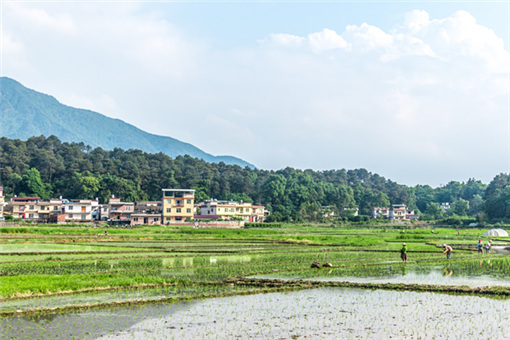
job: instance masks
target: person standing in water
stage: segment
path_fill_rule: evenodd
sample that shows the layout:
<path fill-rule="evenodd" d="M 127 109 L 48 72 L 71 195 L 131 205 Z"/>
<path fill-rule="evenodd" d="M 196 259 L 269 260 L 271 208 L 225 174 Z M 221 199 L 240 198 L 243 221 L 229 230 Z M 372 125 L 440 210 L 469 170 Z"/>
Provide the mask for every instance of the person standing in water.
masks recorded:
<path fill-rule="evenodd" d="M 405 263 L 407 262 L 407 248 L 406 243 L 403 243 L 402 246 L 401 251 L 400 249 L 401 254 L 401 258 L 404 264 Z"/>
<path fill-rule="evenodd" d="M 481 240 L 480 238 L 477 244 L 478 252 L 479 255 L 483 255 L 483 242 Z"/>

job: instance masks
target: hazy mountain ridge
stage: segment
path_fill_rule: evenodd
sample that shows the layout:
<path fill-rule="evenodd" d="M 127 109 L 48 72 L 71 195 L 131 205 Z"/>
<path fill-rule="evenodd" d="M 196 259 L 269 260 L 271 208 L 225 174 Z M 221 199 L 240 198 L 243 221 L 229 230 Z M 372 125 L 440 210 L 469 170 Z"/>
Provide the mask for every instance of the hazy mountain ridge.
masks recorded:
<path fill-rule="evenodd" d="M 100 147 L 107 150 L 111 150 L 115 148 L 130 149 L 138 149 L 150 153 L 162 152 L 172 157 L 186 154 L 210 162 L 232 164 L 253 167 L 253 165 L 233 156 L 213 156 L 188 143 L 169 137 L 151 134 L 121 120 L 110 118 L 93 111 L 75 108 L 62 104 L 52 96 L 29 89 L 11 78 L 0 77 L 0 135 L 8 138 L 25 140 L 33 136 L 43 135 L 47 136 L 54 135 L 64 142 L 82 142 L 93 147 Z"/>

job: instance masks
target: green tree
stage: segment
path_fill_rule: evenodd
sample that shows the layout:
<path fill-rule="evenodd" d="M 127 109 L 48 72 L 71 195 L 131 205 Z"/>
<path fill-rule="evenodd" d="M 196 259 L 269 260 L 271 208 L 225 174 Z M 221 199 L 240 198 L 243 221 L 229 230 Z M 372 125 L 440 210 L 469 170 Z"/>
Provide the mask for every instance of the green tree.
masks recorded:
<path fill-rule="evenodd" d="M 50 199 L 50 192 L 45 184 L 41 179 L 39 171 L 34 168 L 30 168 L 22 177 L 21 185 L 23 192 L 32 196 L 36 196 L 42 199 Z"/>
<path fill-rule="evenodd" d="M 453 213 L 457 215 L 462 217 L 467 215 L 469 211 L 469 201 L 460 198 L 453 203 L 453 207 L 449 210 L 453 210 Z"/>

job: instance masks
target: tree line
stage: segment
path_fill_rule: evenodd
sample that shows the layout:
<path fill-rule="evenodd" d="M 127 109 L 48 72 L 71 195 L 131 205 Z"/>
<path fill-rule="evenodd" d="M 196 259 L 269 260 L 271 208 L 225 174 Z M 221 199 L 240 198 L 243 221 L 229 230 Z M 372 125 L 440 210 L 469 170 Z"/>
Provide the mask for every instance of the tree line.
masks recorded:
<path fill-rule="evenodd" d="M 30 138 L 26 141 L 16 139 L 0 138 L 0 182 L 6 196 L 38 196 L 44 199 L 61 196 L 68 198 L 98 199 L 104 203 L 112 194 L 129 201 L 160 200 L 163 188 L 187 188 L 196 190 L 196 201 L 210 199 L 243 201 L 266 206 L 271 212 L 271 219 L 277 221 L 299 220 L 303 218 L 320 219 L 321 212 L 326 206 L 336 211 L 338 215 L 350 215 L 357 206 L 361 215 L 370 215 L 372 207 L 387 207 L 391 204 L 405 204 L 420 214 L 422 219 L 436 219 L 448 216 L 478 216 L 485 219 L 510 219 L 510 180 L 507 174 L 498 175 L 488 186 L 475 178 L 464 182 L 453 181 L 441 187 L 433 188 L 427 185 L 405 186 L 363 169 L 318 171 L 287 168 L 275 171 L 255 169 L 222 163 L 210 163 L 188 156 L 170 157 L 162 153 L 152 154 L 136 150 L 123 150 L 118 148 L 108 151 L 101 148 L 93 148 L 82 143 L 63 143 L 55 136 Z M 441 202 L 449 202 L 453 208 L 444 213 L 440 208 Z"/>

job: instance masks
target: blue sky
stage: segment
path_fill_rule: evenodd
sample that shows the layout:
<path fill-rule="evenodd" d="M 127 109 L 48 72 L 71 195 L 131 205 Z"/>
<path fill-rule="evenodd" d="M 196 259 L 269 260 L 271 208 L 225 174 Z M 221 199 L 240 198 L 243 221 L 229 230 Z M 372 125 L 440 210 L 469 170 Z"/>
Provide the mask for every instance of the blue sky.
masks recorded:
<path fill-rule="evenodd" d="M 164 17 L 196 36 L 205 36 L 227 46 L 234 46 L 254 44 L 260 38 L 275 32 L 303 35 L 321 30 L 325 27 L 341 31 L 346 25 L 360 25 L 365 22 L 387 31 L 403 20 L 405 13 L 417 9 L 424 9 L 434 18 L 446 17 L 459 10 L 465 10 L 473 14 L 479 23 L 496 31 L 497 35 L 505 41 L 505 45 L 508 50 L 509 34 L 509 6 L 507 1 L 478 1 L 474 2 L 464 1 L 394 1 L 390 2 L 380 1 L 321 1 L 239 2 L 213 2 L 181 2 L 162 4 L 151 4 L 147 9 L 164 11 Z"/>
<path fill-rule="evenodd" d="M 239 2 L 43 2 L 2 1 L 2 75 L 12 77 L 30 88 L 52 95 L 65 104 L 96 111 L 110 117 L 121 119 L 151 133 L 169 136 L 191 143 L 209 153 L 236 156 L 264 169 L 296 168 L 321 170 L 363 168 L 403 184 L 429 184 L 433 186 L 476 178 L 488 183 L 495 175 L 510 170 L 510 111 L 509 2 Z"/>

